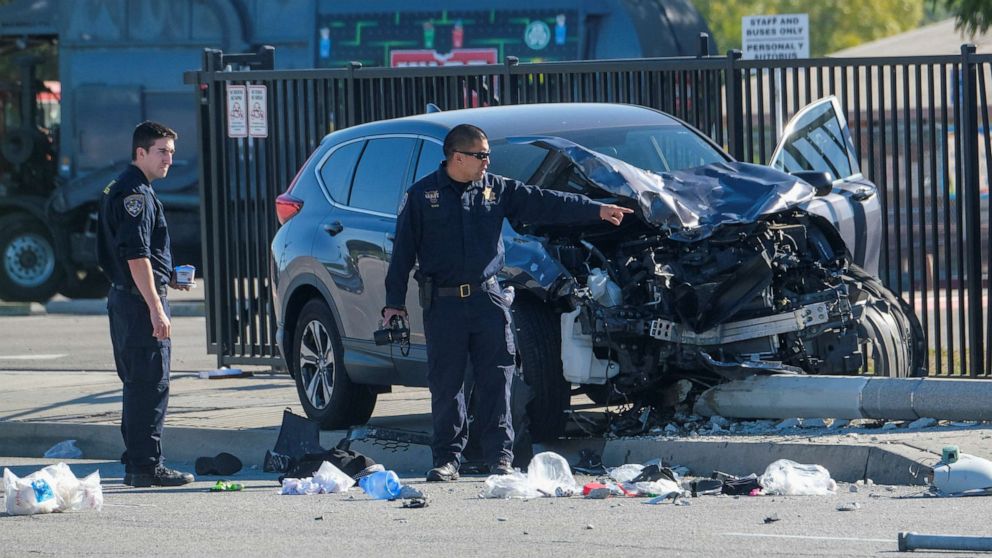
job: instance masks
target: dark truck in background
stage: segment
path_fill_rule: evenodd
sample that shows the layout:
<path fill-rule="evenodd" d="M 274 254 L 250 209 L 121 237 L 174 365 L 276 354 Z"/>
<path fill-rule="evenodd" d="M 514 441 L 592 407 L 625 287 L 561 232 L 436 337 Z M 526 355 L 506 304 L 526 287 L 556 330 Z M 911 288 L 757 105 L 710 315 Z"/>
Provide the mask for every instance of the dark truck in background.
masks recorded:
<path fill-rule="evenodd" d="M 520 62 L 699 55 L 699 34 L 709 29 L 688 0 L 479 0 L 467 8 L 451 9 L 451 1 L 425 0 L 413 8 L 401 0 L 272 0 L 183 0 L 130 2 L 126 0 L 15 0 L 0 3 L 0 57 L 16 69 L 16 77 L 0 84 L 0 300 L 43 302 L 58 292 L 70 297 L 105 297 L 107 285 L 97 266 L 95 244 L 96 205 L 103 187 L 121 171 L 128 160 L 132 127 L 145 119 L 158 120 L 178 131 L 177 153 L 168 177 L 154 184 L 166 209 L 176 262 L 199 264 L 202 250 L 196 110 L 198 99 L 183 82 L 183 71 L 199 67 L 204 48 L 216 48 L 228 53 L 255 52 L 263 45 L 275 46 L 279 54 L 273 66 L 281 69 L 342 67 L 353 60 L 364 65 L 419 66 L 502 62 L 507 56 L 516 56 Z M 38 67 L 55 57 L 58 76 L 37 74 Z"/>

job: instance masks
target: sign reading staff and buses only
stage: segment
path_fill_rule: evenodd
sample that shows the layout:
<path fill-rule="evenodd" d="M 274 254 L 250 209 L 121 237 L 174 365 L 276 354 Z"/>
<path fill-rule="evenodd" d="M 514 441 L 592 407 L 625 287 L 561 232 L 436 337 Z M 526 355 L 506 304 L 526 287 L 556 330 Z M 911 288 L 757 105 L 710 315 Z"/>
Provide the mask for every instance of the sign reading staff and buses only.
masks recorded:
<path fill-rule="evenodd" d="M 743 16 L 742 23 L 743 60 L 776 60 L 801 59 L 809 57 L 809 35 L 808 14 L 781 14 L 775 15 Z"/>

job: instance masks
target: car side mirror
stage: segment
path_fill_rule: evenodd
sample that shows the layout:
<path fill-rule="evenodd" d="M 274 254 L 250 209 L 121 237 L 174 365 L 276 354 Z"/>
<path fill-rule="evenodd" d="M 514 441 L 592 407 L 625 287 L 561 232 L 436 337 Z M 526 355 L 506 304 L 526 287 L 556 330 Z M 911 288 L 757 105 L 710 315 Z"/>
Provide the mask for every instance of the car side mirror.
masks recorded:
<path fill-rule="evenodd" d="M 833 181 L 830 173 L 813 171 L 797 171 L 790 174 L 808 183 L 814 187 L 817 196 L 824 196 L 828 194 L 832 191 Z"/>

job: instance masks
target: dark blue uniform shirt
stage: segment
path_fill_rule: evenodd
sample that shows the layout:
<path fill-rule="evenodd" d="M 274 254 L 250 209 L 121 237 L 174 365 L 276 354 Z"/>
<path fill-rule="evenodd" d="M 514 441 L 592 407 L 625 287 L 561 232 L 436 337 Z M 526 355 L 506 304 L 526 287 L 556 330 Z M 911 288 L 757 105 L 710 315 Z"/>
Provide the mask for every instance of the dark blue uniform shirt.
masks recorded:
<path fill-rule="evenodd" d="M 443 162 L 441 167 L 409 188 L 400 207 L 392 256 L 385 282 L 387 307 L 405 307 L 409 272 L 419 258 L 420 272 L 433 278 L 437 287 L 452 287 L 467 283 L 477 285 L 498 273 L 504 265 L 504 251 L 501 233 L 504 218 L 539 224 L 560 224 L 594 222 L 599 220 L 600 204 L 580 195 L 540 189 L 511 179 L 487 173 L 480 180 L 470 183 L 459 183 L 450 179 Z"/>
<path fill-rule="evenodd" d="M 127 260 L 146 258 L 150 260 L 156 285 L 168 285 L 172 272 L 172 260 L 170 239 L 163 207 L 140 169 L 130 164 L 126 170 L 104 188 L 99 210 L 98 243 L 98 256 L 100 265 L 112 283 L 125 287 L 133 287 L 134 283 Z"/>

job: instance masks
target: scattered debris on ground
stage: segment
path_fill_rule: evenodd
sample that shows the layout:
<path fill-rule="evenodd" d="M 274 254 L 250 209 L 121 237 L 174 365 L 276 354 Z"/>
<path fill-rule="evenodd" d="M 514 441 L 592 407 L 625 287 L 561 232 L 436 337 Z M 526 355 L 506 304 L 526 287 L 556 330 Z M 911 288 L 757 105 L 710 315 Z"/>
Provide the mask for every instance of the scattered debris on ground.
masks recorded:
<path fill-rule="evenodd" d="M 48 459 L 78 459 L 83 457 L 83 453 L 81 449 L 76 446 L 76 439 L 70 439 L 59 442 L 46 451 L 42 456 Z"/>
<path fill-rule="evenodd" d="M 941 461 L 933 468 L 930 490 L 931 495 L 948 497 L 992 495 L 992 461 L 960 452 L 958 446 L 948 446 L 943 449 Z"/>

